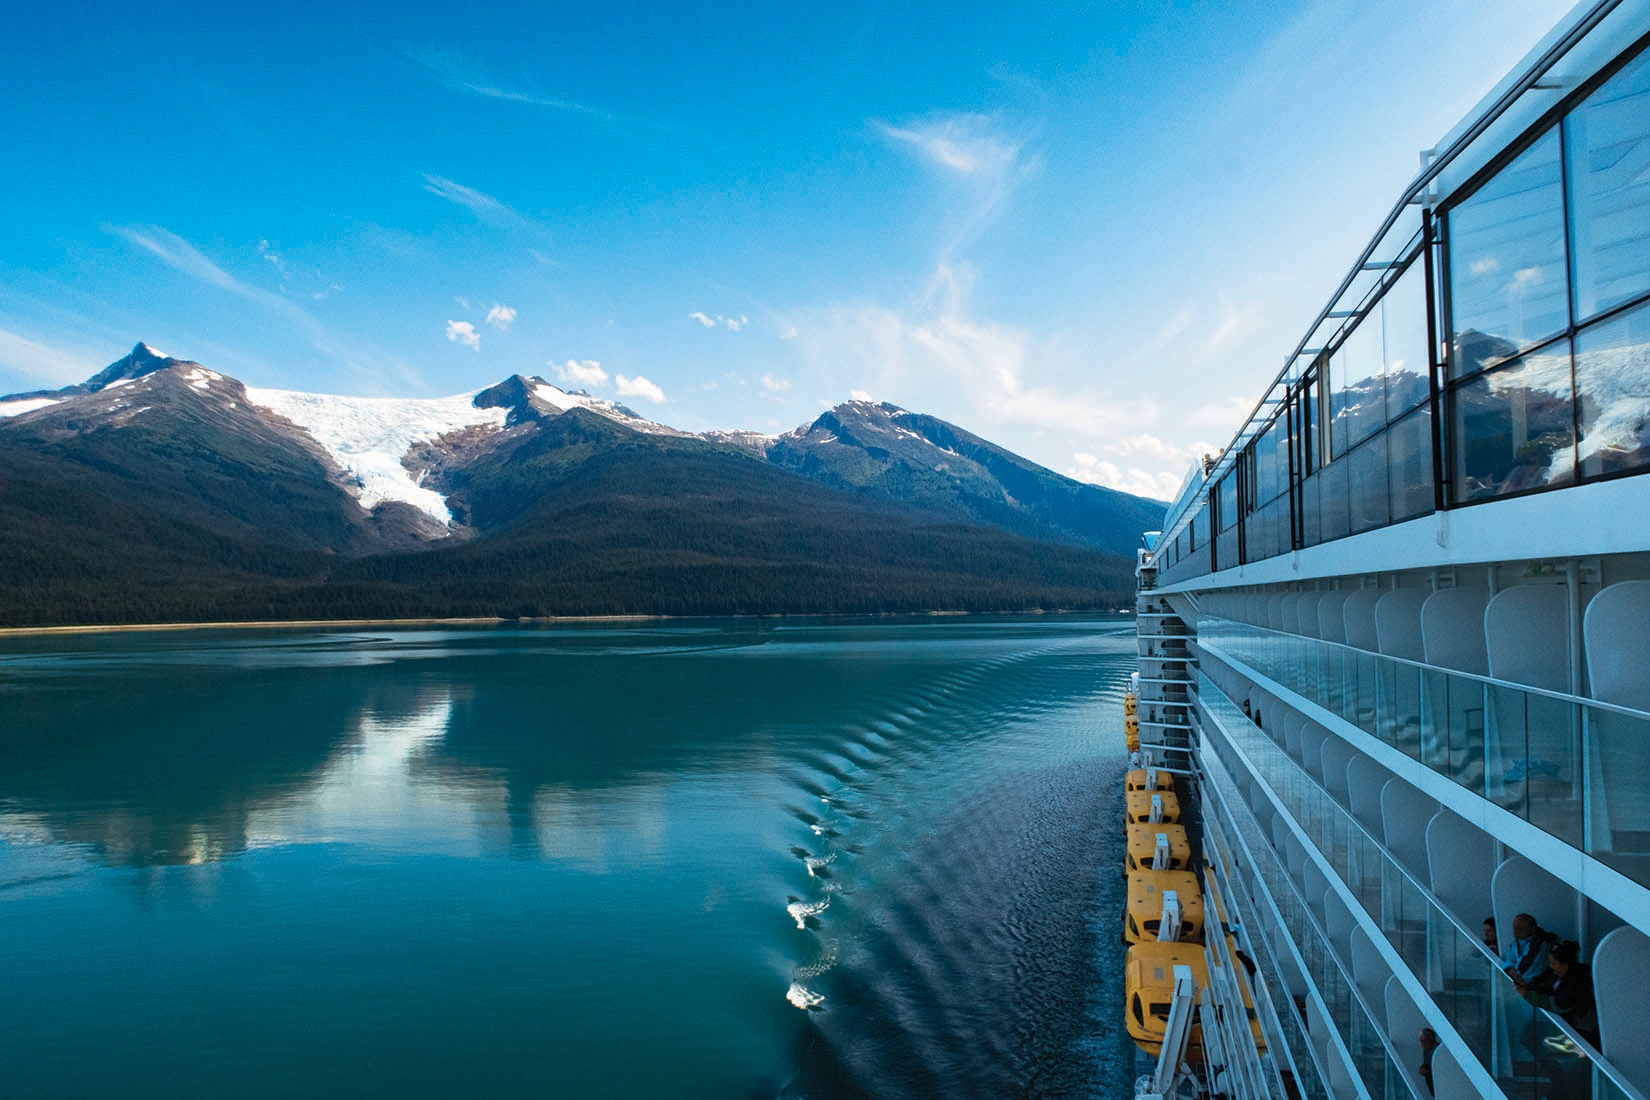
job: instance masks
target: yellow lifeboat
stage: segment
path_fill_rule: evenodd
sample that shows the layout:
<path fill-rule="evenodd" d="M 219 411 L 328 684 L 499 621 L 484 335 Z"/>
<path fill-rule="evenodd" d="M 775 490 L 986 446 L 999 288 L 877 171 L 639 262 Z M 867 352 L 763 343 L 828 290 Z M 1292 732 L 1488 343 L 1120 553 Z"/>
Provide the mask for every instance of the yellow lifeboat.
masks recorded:
<path fill-rule="evenodd" d="M 1155 1057 L 1161 1052 L 1174 990 L 1174 968 L 1178 965 L 1189 966 L 1199 990 L 1207 988 L 1208 980 L 1203 947 L 1195 944 L 1147 942 L 1129 948 L 1125 962 L 1125 1022 L 1129 1036 L 1141 1050 Z M 1194 1023 L 1186 1046 L 1186 1059 L 1196 1064 L 1202 1060 L 1200 1028 Z"/>
<path fill-rule="evenodd" d="M 1125 778 L 1126 792 L 1134 792 L 1151 790 L 1158 791 L 1170 791 L 1174 789 L 1172 775 L 1163 769 L 1152 769 L 1155 773 L 1155 783 L 1152 782 L 1147 768 L 1136 768 L 1128 771 Z"/>
<path fill-rule="evenodd" d="M 1190 847 L 1185 828 L 1177 824 L 1132 824 L 1127 826 L 1127 850 L 1125 872 L 1152 870 L 1158 835 L 1163 835 L 1168 842 L 1169 870 L 1187 870 L 1190 860 Z"/>
<path fill-rule="evenodd" d="M 1162 916 L 1164 891 L 1173 891 L 1179 903 L 1181 918 L 1177 939 L 1186 942 L 1201 942 L 1204 923 L 1204 911 L 1202 895 L 1196 875 L 1190 871 L 1158 871 L 1144 870 L 1129 873 L 1127 903 L 1123 940 L 1127 943 L 1133 944 L 1157 941 Z"/>
<path fill-rule="evenodd" d="M 1123 695 L 1123 707 L 1125 716 L 1132 716 L 1136 714 L 1137 704 L 1137 695 L 1133 692 L 1128 692 Z"/>
<path fill-rule="evenodd" d="M 1176 795 L 1171 791 L 1127 791 L 1125 795 L 1126 824 L 1145 824 L 1150 822 L 1155 799 L 1161 808 L 1161 822 L 1172 824 L 1179 823 L 1181 809 Z"/>

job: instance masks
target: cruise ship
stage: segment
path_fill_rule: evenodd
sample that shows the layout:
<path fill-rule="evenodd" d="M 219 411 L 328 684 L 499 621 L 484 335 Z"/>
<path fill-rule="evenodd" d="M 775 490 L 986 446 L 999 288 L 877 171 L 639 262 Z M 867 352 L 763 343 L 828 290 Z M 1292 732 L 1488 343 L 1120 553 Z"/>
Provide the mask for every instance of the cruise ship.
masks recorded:
<path fill-rule="evenodd" d="M 1578 6 L 1432 151 L 1369 241 L 1224 449 L 1199 461 L 1138 557 L 1138 681 L 1130 700 L 1131 789 L 1175 791 L 1202 891 L 1201 947 L 1142 943 L 1132 949 L 1127 1016 L 1153 1035 L 1141 1096 L 1391 1098 L 1633 1098 L 1650 1095 L 1650 0 L 1608 0 Z M 1141 859 L 1171 868 L 1167 824 Z"/>

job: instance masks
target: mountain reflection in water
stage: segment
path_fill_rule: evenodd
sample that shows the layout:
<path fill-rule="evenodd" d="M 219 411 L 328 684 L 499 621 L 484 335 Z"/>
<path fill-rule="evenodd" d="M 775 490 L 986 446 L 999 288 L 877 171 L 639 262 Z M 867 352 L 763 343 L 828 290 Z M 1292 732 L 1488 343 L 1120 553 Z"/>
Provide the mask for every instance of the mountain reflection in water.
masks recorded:
<path fill-rule="evenodd" d="M 1132 635 L 1102 620 L 775 622 L 427 631 L 239 632 L 8 639 L 0 653 L 0 917 L 0 984 L 14 1002 L 37 1005 L 0 1054 L 0 1075 L 25 1096 L 126 1091 L 195 1095 L 838 1095 L 1107 1095 L 1126 1087 L 1127 1059 L 1103 1002 L 1116 962 L 1113 842 L 1121 683 L 1131 665 Z M 196 1037 L 181 1060 L 166 1036 Z"/>

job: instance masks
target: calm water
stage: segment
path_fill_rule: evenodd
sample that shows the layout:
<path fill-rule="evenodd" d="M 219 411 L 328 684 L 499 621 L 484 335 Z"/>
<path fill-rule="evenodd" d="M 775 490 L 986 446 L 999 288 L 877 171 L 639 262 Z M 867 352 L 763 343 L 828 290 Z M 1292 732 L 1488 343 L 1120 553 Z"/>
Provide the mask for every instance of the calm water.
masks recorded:
<path fill-rule="evenodd" d="M 449 631 L 223 632 L 9 640 L 0 649 L 0 1095 L 16 1096 L 963 1097 L 1128 1095 L 1132 1050 L 1118 1037 L 1120 692 L 1132 666 L 1133 628 L 1098 620 L 700 623 Z"/>

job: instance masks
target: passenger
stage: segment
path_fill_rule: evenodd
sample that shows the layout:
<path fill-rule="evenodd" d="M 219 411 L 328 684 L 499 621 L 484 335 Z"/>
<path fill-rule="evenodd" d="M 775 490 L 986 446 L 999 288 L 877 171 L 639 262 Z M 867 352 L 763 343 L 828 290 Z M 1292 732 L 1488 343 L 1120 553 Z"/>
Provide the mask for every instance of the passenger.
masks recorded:
<path fill-rule="evenodd" d="M 1540 928 L 1534 917 L 1527 913 L 1521 913 L 1514 917 L 1512 928 L 1513 937 L 1503 950 L 1500 959 L 1503 969 L 1513 980 L 1520 993 L 1546 973 L 1548 953 L 1557 940 L 1555 935 Z"/>
<path fill-rule="evenodd" d="M 1434 1030 L 1429 1027 L 1423 1027 L 1419 1034 L 1419 1042 L 1421 1053 L 1421 1061 L 1418 1072 L 1430 1095 L 1434 1094 L 1432 1067 L 1433 1055 L 1440 1042 Z"/>
<path fill-rule="evenodd" d="M 1258 729 L 1263 729 L 1260 712 L 1257 706 L 1253 712 L 1252 721 Z"/>
<path fill-rule="evenodd" d="M 1247 697 L 1242 704 L 1242 709 L 1245 717 L 1252 720 L 1253 714 L 1250 701 Z"/>
<path fill-rule="evenodd" d="M 1548 978 L 1546 989 L 1552 1009 L 1596 1049 L 1600 1046 L 1598 1019 L 1590 966 L 1579 961 L 1579 944 L 1573 940 L 1566 940 L 1552 948 L 1547 960 Z"/>
<path fill-rule="evenodd" d="M 1497 936 L 1496 925 L 1493 916 L 1485 918 L 1483 922 L 1482 941 L 1492 955 L 1499 957 L 1500 953 Z"/>

